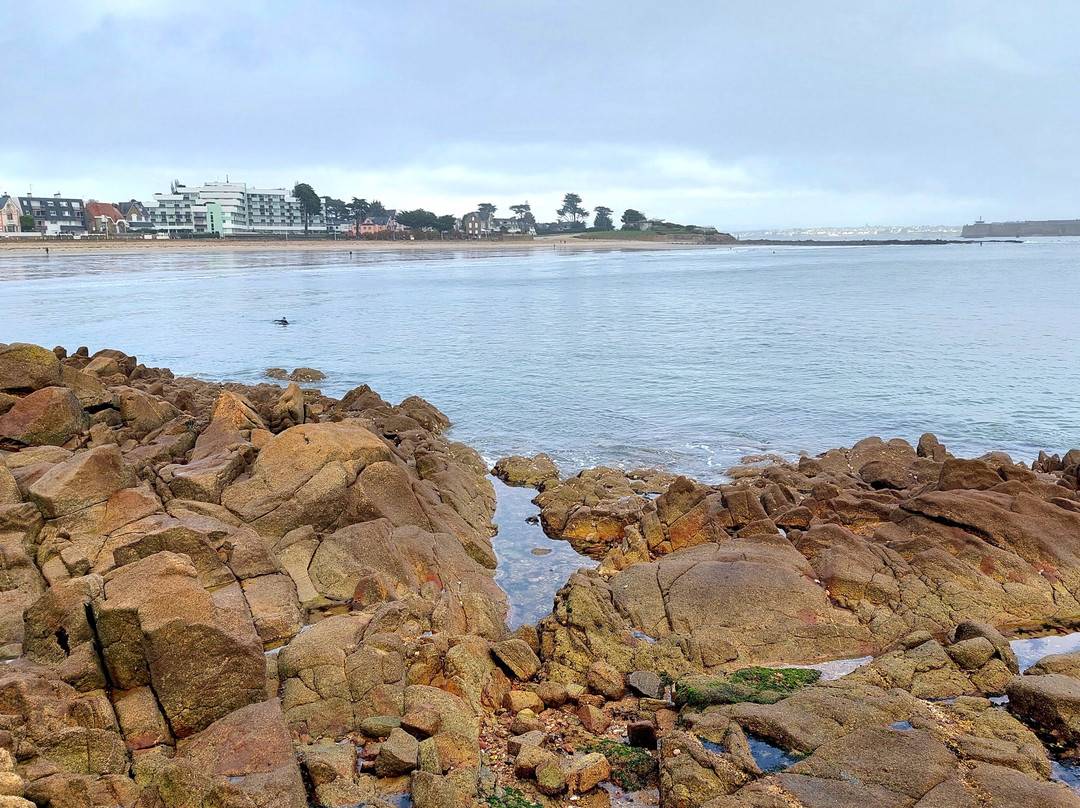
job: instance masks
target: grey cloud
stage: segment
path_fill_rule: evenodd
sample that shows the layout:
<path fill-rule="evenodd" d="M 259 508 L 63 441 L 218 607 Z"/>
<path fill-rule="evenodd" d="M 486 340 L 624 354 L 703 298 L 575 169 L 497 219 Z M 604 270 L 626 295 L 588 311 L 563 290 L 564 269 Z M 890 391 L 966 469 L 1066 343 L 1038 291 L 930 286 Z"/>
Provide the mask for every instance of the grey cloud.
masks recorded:
<path fill-rule="evenodd" d="M 1079 55 L 1080 8 L 1069 2 L 1047 2 L 1022 13 L 1005 2 L 808 3 L 624 2 L 507 4 L 403 2 L 173 4 L 144 2 L 15 5 L 0 32 L 0 48 L 10 64 L 35 66 L 4 92 L 5 137 L 0 140 L 0 191 L 53 188 L 95 197 L 148 196 L 177 176 L 194 183 L 221 175 L 277 186 L 308 178 L 332 195 L 379 195 L 407 208 L 426 202 L 459 207 L 477 195 L 536 200 L 574 189 L 596 204 L 656 207 L 655 214 L 732 228 L 778 225 L 878 222 L 961 222 L 980 214 L 999 218 L 1073 215 L 1080 170 L 1069 156 L 1080 120 Z M 363 182 L 386 184 L 373 193 Z"/>

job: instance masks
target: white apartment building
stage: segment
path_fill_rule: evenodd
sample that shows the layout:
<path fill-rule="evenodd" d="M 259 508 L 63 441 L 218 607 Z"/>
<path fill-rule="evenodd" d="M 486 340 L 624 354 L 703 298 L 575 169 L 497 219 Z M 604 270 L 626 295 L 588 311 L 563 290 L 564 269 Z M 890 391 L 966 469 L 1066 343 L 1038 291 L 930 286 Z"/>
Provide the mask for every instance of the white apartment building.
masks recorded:
<path fill-rule="evenodd" d="M 304 219 L 300 205 L 288 189 L 260 189 L 248 186 L 244 183 L 212 182 L 196 187 L 187 187 L 174 180 L 168 194 L 155 194 L 151 211 L 155 228 L 168 233 L 218 234 L 224 236 L 261 233 L 269 235 L 300 234 L 304 233 Z M 314 214 L 309 223 L 308 232 L 317 232 L 326 229 L 322 214 Z"/>

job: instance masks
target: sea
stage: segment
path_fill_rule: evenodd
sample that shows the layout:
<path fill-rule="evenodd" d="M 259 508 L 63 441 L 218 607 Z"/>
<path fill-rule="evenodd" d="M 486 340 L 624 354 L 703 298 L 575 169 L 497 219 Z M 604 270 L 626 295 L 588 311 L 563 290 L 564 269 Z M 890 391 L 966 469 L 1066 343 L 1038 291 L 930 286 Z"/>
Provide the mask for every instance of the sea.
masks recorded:
<path fill-rule="evenodd" d="M 143 363 L 206 379 L 260 383 L 269 367 L 315 367 L 327 375 L 317 386 L 335 397 L 365 382 L 393 403 L 414 393 L 432 402 L 453 420 L 452 437 L 472 445 L 490 461 L 509 454 L 549 453 L 567 475 L 590 466 L 660 467 L 713 483 L 746 455 L 817 453 L 874 435 L 914 441 L 930 430 L 955 454 L 974 457 L 995 449 L 1029 462 L 1039 450 L 1062 452 L 1080 444 L 1080 240 L 1033 240 L 1022 243 L 895 246 L 737 247 L 649 251 L 538 249 L 461 251 L 167 250 L 0 253 L 0 341 L 121 349 Z"/>

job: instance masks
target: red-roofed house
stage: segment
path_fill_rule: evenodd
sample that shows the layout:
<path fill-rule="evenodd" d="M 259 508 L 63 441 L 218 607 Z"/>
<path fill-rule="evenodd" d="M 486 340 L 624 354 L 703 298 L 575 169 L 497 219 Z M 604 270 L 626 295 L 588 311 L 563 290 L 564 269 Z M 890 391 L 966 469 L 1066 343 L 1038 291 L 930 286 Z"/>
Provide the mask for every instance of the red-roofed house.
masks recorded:
<path fill-rule="evenodd" d="M 85 204 L 87 230 L 91 233 L 106 234 L 115 234 L 127 231 L 127 223 L 116 206 L 108 203 L 90 201 Z"/>

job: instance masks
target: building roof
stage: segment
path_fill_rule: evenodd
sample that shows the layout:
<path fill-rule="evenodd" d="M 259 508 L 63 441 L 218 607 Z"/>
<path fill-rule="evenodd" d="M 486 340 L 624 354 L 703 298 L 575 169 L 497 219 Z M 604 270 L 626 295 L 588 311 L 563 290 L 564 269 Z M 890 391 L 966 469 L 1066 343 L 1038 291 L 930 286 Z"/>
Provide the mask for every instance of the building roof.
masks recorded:
<path fill-rule="evenodd" d="M 83 200 L 76 198 L 65 198 L 57 196 L 47 197 L 31 196 L 27 195 L 18 198 L 20 207 L 24 214 L 33 215 L 37 222 L 45 221 L 54 223 L 67 224 L 75 223 L 81 226 L 84 211 Z"/>
<path fill-rule="evenodd" d="M 9 201 L 13 202 L 16 207 L 21 211 L 21 207 L 17 198 L 7 194 L 2 194 L 4 195 L 0 195 L 0 208 L 5 207 Z"/>
<path fill-rule="evenodd" d="M 142 202 L 133 199 L 126 202 L 122 202 L 116 205 L 123 217 L 126 218 L 130 215 L 133 209 L 144 215 L 147 215 L 147 210 L 145 206 Z"/>
<path fill-rule="evenodd" d="M 31 201 L 37 201 L 42 203 L 51 204 L 69 205 L 75 203 L 82 205 L 83 201 L 81 198 L 67 198 L 56 195 L 50 196 L 45 196 L 25 195 L 18 197 L 21 204 Z"/>
<path fill-rule="evenodd" d="M 114 222 L 118 221 L 123 218 L 119 210 L 113 204 L 92 201 L 86 203 L 85 210 L 90 217 L 95 218 L 106 216 Z"/>

